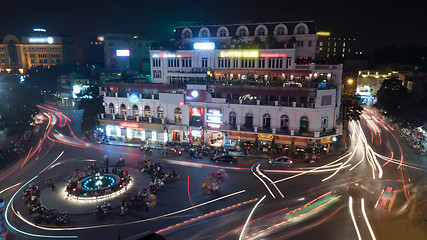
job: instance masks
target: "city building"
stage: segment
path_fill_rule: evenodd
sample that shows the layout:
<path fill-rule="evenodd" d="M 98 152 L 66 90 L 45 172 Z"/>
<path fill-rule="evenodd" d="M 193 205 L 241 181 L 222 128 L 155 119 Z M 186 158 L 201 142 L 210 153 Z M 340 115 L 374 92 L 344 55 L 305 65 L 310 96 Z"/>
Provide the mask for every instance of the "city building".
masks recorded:
<path fill-rule="evenodd" d="M 412 82 L 405 83 L 405 75 L 399 72 L 395 71 L 365 70 L 359 72 L 356 81 L 356 94 L 360 96 L 365 104 L 371 105 L 376 102 L 376 95 L 381 86 L 382 82 L 386 79 L 394 78 L 402 81 L 402 85 L 406 83 L 407 88 L 411 88 Z"/>
<path fill-rule="evenodd" d="M 124 34 L 105 34 L 103 35 L 99 35 L 97 39 L 99 41 L 92 41 L 92 43 L 99 46 L 102 44 L 104 51 L 105 68 L 109 68 L 125 70 L 129 70 L 138 71 L 142 73 L 150 73 L 150 56 L 149 51 L 152 44 L 153 40 L 138 35 Z"/>
<path fill-rule="evenodd" d="M 316 60 L 320 62 L 322 61 L 327 62 L 338 62 L 343 63 L 344 59 L 349 56 L 362 54 L 364 53 L 360 51 L 356 51 L 355 46 L 356 39 L 355 38 L 331 36 L 331 32 L 317 32 L 318 38 L 317 45 Z"/>
<path fill-rule="evenodd" d="M 0 44 L 0 71 L 9 71 L 18 69 L 22 72 L 37 66 L 49 67 L 62 64 L 74 64 L 84 61 L 82 51 L 72 42 L 61 36 L 50 35 L 45 29 L 37 28 L 32 30 L 32 32 L 21 37 L 19 37 L 12 35 L 6 35 Z"/>
<path fill-rule="evenodd" d="M 106 115 L 101 116 L 100 129 L 107 137 L 126 141 L 175 142 L 184 142 L 195 145 L 210 145 L 237 148 L 239 140 L 248 143 L 258 141 L 263 150 L 270 151 L 272 145 L 306 147 L 318 145 L 329 147 L 340 133 L 339 111 L 340 107 L 342 72 L 342 65 L 319 65 L 313 63 L 317 37 L 314 21 L 305 22 L 216 25 L 182 27 L 176 28 L 175 49 L 160 48 L 150 50 L 152 84 L 106 83 L 103 90 Z M 235 35 L 239 36 L 244 42 L 235 43 Z M 256 42 L 257 47 L 247 49 Z"/>

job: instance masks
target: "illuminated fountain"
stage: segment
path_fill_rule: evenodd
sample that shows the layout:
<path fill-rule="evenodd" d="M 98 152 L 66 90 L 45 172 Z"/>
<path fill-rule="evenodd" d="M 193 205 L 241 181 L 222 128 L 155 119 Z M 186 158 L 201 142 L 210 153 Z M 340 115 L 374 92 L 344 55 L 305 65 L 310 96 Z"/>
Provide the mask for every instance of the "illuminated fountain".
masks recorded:
<path fill-rule="evenodd" d="M 129 187 L 130 181 L 130 177 L 123 174 L 109 173 L 96 172 L 96 173 L 79 179 L 68 184 L 67 187 L 68 197 L 73 199 L 80 200 L 99 200 L 113 197 L 122 193 L 126 190 L 126 187 Z"/>

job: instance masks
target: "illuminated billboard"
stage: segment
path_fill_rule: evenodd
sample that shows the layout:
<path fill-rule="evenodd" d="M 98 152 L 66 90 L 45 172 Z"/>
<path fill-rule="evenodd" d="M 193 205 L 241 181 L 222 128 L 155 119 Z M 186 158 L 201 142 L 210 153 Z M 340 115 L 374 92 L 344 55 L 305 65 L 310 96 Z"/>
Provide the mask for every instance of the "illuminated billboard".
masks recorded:
<path fill-rule="evenodd" d="M 206 117 L 206 123 L 222 124 L 222 117 L 223 117 L 222 113 L 222 109 L 212 108 L 207 108 Z"/>
<path fill-rule="evenodd" d="M 215 43 L 213 42 L 197 42 L 193 44 L 194 49 L 197 50 L 211 50 L 215 49 Z"/>
<path fill-rule="evenodd" d="M 28 39 L 30 43 L 45 43 L 52 44 L 54 41 L 53 37 L 44 37 L 40 38 L 30 38 Z"/>
<path fill-rule="evenodd" d="M 259 52 L 256 50 L 246 50 L 238 51 L 232 50 L 234 51 L 221 51 L 220 53 L 220 57 L 223 58 L 227 57 L 228 58 L 258 58 L 259 56 Z"/>
<path fill-rule="evenodd" d="M 116 50 L 116 56 L 130 56 L 130 51 L 128 49 L 125 49 L 121 50 Z"/>

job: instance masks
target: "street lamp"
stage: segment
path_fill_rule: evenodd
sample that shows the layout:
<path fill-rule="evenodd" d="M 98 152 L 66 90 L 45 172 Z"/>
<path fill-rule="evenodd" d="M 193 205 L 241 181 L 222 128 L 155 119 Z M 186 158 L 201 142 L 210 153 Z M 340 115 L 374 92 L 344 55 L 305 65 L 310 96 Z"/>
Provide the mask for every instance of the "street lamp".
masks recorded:
<path fill-rule="evenodd" d="M 353 82 L 353 78 L 352 80 L 351 78 L 347 80 L 347 83 L 351 85 Z"/>

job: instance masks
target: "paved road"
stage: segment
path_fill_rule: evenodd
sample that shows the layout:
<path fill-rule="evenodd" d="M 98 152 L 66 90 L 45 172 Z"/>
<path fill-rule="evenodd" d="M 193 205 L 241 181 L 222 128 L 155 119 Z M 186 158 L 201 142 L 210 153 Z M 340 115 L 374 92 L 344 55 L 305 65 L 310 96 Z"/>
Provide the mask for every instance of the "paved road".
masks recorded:
<path fill-rule="evenodd" d="M 424 176 L 427 168 L 422 159 L 411 150 L 397 131 L 392 129 L 384 119 L 373 110 L 367 109 L 360 122 L 351 123 L 352 143 L 348 153 L 338 158 L 312 166 L 300 163 L 290 168 L 272 167 L 262 159 L 240 159 L 237 164 L 211 162 L 207 159 L 190 159 L 183 156 L 164 156 L 161 151 L 155 149 L 149 159 L 160 162 L 166 171 L 176 170 L 181 176 L 180 180 L 168 184 L 157 192 L 158 202 L 146 215 L 143 209 L 131 208 L 127 216 L 119 216 L 117 210 L 101 222 L 89 213 L 72 215 L 70 226 L 38 225 L 24 221 L 30 217 L 21 209 L 25 209 L 21 199 L 21 189 L 6 210 L 9 223 L 8 238 L 13 239 L 35 238 L 40 239 L 44 237 L 90 239 L 97 238 L 112 239 L 125 238 L 149 231 L 156 231 L 167 239 L 367 239 L 423 239 L 426 235 L 426 222 L 421 221 L 426 215 L 426 180 Z M 88 143 L 76 138 L 69 125 L 74 119 L 70 112 L 61 113 L 55 109 L 45 106 L 50 120 L 36 128 L 30 153 L 0 174 L 0 194 L 8 202 L 16 191 L 31 179 L 42 188 L 48 178 L 59 185 L 77 168 L 84 169 L 88 163 L 101 163 L 102 155 L 107 154 L 112 161 L 123 155 L 126 161 L 126 168 L 137 169 L 137 163 L 144 154 L 137 148 Z M 201 191 L 201 177 L 222 168 L 229 176 L 218 192 L 209 194 Z M 132 170 L 136 174 L 142 175 L 130 191 L 136 192 L 147 184 L 144 179 L 148 175 Z M 91 212 L 98 202 L 85 204 L 75 203 L 80 212 Z M 65 197 L 57 201 L 66 201 Z"/>

